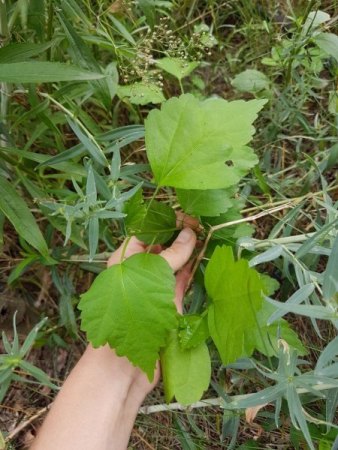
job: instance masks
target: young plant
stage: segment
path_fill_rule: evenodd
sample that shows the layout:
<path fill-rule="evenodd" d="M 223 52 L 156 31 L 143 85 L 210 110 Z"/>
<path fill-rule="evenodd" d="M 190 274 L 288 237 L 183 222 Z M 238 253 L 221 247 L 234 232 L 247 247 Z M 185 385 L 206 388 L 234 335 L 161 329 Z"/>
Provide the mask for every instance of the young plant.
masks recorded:
<path fill-rule="evenodd" d="M 250 356 L 256 348 L 268 356 L 279 350 L 271 344 L 278 331 L 276 327 L 266 328 L 265 318 L 273 312 L 268 304 L 263 303 L 263 293 L 272 293 L 265 279 L 243 259 L 235 261 L 231 246 L 211 246 L 207 250 L 211 257 L 205 271 L 205 284 L 208 300 L 200 314 L 178 315 L 173 304 L 175 279 L 172 270 L 160 256 L 151 254 L 135 255 L 104 271 L 97 277 L 89 291 L 82 296 L 80 303 L 82 326 L 92 344 L 96 347 L 108 343 L 121 356 L 125 356 L 148 375 L 149 380 L 153 379 L 156 360 L 161 358 L 167 402 L 174 397 L 185 405 L 200 399 L 210 382 L 211 364 L 206 342 L 210 336 L 217 348 L 224 365 L 234 362 L 240 357 Z M 253 122 L 266 100 L 236 101 L 230 102 L 217 98 L 201 101 L 188 94 L 166 101 L 160 110 L 151 110 L 145 123 L 146 150 L 156 186 L 155 192 L 150 200 L 144 200 L 140 189 L 125 205 L 125 227 L 129 235 L 135 235 L 147 243 L 166 243 L 176 230 L 174 211 L 167 205 L 155 200 L 159 188 L 176 187 L 178 200 L 183 210 L 200 217 L 206 228 L 213 216 L 220 216 L 236 208 L 234 193 L 239 182 L 258 161 L 253 151 L 248 145 L 254 133 Z M 279 321 L 279 329 L 282 336 L 288 328 L 285 322 Z"/>
<path fill-rule="evenodd" d="M 34 327 L 27 336 L 21 347 L 20 348 L 16 325 L 16 314 L 13 315 L 13 338 L 12 343 L 10 343 L 5 333 L 2 333 L 2 342 L 6 353 L 0 355 L 0 379 L 1 383 L 0 394 L 0 402 L 2 402 L 12 381 L 17 381 L 26 383 L 41 384 L 50 387 L 54 389 L 58 389 L 58 386 L 51 382 L 49 376 L 44 372 L 24 359 L 26 358 L 37 338 L 38 333 L 45 324 L 47 320 L 46 318 L 42 320 L 36 325 Z M 29 380 L 21 373 L 29 375 L 35 379 L 36 381 Z"/>

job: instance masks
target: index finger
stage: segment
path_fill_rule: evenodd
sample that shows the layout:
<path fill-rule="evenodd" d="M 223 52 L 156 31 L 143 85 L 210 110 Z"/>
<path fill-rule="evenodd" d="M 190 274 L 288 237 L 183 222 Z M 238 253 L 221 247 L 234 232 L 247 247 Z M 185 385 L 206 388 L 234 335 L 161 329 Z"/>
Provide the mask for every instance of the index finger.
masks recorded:
<path fill-rule="evenodd" d="M 175 272 L 183 267 L 187 263 L 191 256 L 195 247 L 197 238 L 195 232 L 190 228 L 184 228 L 170 247 L 162 251 L 160 254 L 168 263 L 173 270 Z"/>

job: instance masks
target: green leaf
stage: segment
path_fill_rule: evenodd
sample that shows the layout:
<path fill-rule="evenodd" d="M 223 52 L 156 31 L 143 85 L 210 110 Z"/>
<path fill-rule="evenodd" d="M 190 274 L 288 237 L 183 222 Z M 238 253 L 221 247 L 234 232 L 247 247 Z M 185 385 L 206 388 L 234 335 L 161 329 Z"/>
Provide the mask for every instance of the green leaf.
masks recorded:
<path fill-rule="evenodd" d="M 266 296 L 270 296 L 274 294 L 279 288 L 280 286 L 279 282 L 275 279 L 271 277 L 266 274 L 260 274 L 261 281 L 263 286 L 263 291 Z"/>
<path fill-rule="evenodd" d="M 93 159 L 101 165 L 105 167 L 109 165 L 105 155 L 102 149 L 98 144 L 95 139 L 94 139 L 87 134 L 87 135 L 81 130 L 77 123 L 73 121 L 67 117 L 67 121 L 69 125 L 80 141 L 84 147 L 88 152 Z"/>
<path fill-rule="evenodd" d="M 227 226 L 216 231 L 212 235 L 212 239 L 225 241 L 231 243 L 235 240 L 241 237 L 252 236 L 254 229 L 252 225 L 248 223 L 241 223 L 238 224 Z M 204 226 L 214 226 L 222 224 L 225 224 L 242 219 L 243 217 L 239 211 L 240 201 L 238 205 L 235 203 L 239 200 L 234 199 L 234 204 L 236 205 L 229 209 L 226 213 L 222 214 L 218 217 L 203 217 L 202 222 Z"/>
<path fill-rule="evenodd" d="M 12 83 L 37 83 L 65 81 L 93 80 L 103 78 L 103 74 L 86 71 L 75 66 L 53 62 L 44 62 L 32 61 L 30 62 L 23 62 L 7 64 L 0 64 L 0 81 Z"/>
<path fill-rule="evenodd" d="M 247 355 L 250 356 L 255 349 L 268 357 L 277 356 L 279 347 L 278 340 L 281 338 L 285 340 L 291 347 L 295 348 L 300 356 L 306 355 L 308 353 L 298 337 L 297 333 L 292 330 L 286 320 L 282 319 L 268 326 L 268 319 L 276 310 L 276 308 L 265 301 L 262 307 L 257 314 L 257 322 L 258 326 L 245 332 L 245 346 Z"/>
<path fill-rule="evenodd" d="M 218 216 L 223 213 L 225 213 L 228 209 L 232 207 L 233 201 L 229 198 L 233 193 L 232 191 L 223 189 L 207 190 L 193 190 L 177 189 L 176 191 L 179 203 L 184 211 L 189 215 L 202 216 Z"/>
<path fill-rule="evenodd" d="M 182 79 L 190 74 L 194 69 L 198 67 L 199 62 L 193 61 L 186 61 L 182 59 L 176 58 L 166 57 L 155 61 L 157 65 L 161 69 L 177 78 L 178 80 L 182 80 Z"/>
<path fill-rule="evenodd" d="M 182 350 L 187 350 L 198 346 L 202 344 L 209 337 L 209 333 L 207 319 L 206 315 L 191 314 L 188 314 L 180 316 L 179 321 L 179 334 L 178 332 L 179 342 Z"/>
<path fill-rule="evenodd" d="M 248 262 L 242 258 L 235 262 L 231 247 L 222 246 L 216 248 L 207 266 L 205 274 L 205 286 L 211 301 L 208 311 L 208 322 L 210 334 L 220 354 L 223 364 L 228 364 L 235 361 L 239 358 L 246 355 L 245 340 L 245 335 L 257 326 L 256 316 L 262 305 L 262 291 L 263 287 L 258 273 L 249 267 Z"/>
<path fill-rule="evenodd" d="M 8 277 L 7 282 L 9 285 L 13 283 L 15 281 L 27 270 L 30 265 L 39 260 L 39 256 L 35 255 L 30 255 L 26 257 L 26 258 L 19 262 L 17 266 L 13 269 Z"/>
<path fill-rule="evenodd" d="M 305 22 L 303 25 L 302 31 L 302 35 L 311 34 L 311 35 L 315 33 L 318 28 L 320 28 L 321 25 L 330 20 L 330 15 L 325 12 L 320 10 L 315 10 L 317 11 L 311 11 L 306 18 Z"/>
<path fill-rule="evenodd" d="M 126 28 L 119 20 L 115 18 L 113 14 L 109 14 L 109 17 L 112 23 L 115 28 L 120 34 L 123 38 L 133 46 L 135 46 L 137 45 L 133 37 Z"/>
<path fill-rule="evenodd" d="M 19 43 L 21 44 L 16 43 L 8 45 L 4 47 L 0 48 L 0 64 L 18 62 L 26 60 L 34 56 L 39 55 L 51 47 L 52 43 L 53 42 L 49 42 L 41 44 L 27 43 Z"/>
<path fill-rule="evenodd" d="M 265 100 L 237 101 L 231 102 L 218 98 L 200 101 L 190 94 L 186 94 L 176 98 L 172 98 L 163 104 L 161 110 L 151 110 L 145 122 L 145 135 L 147 155 L 157 184 L 161 186 L 171 186 L 184 189 L 219 189 L 228 187 L 237 183 L 258 161 L 252 150 L 245 145 L 251 140 L 254 130 L 252 123 L 256 118 L 259 110 L 263 107 Z"/>
<path fill-rule="evenodd" d="M 332 56 L 338 63 L 338 36 L 334 34 L 330 33 L 321 33 L 314 37 L 314 40 L 318 47 L 330 56 Z"/>
<path fill-rule="evenodd" d="M 175 397 L 180 404 L 187 405 L 196 402 L 202 397 L 204 391 L 208 389 L 211 375 L 211 363 L 208 348 L 204 342 L 197 347 L 187 350 L 182 350 L 180 346 L 176 329 L 170 333 L 169 340 L 167 346 L 161 353 L 161 364 L 165 393 L 166 402 L 168 403 Z"/>
<path fill-rule="evenodd" d="M 325 300 L 331 300 L 338 291 L 338 275 L 337 271 L 338 263 L 338 235 L 337 235 L 333 244 L 331 254 L 328 261 L 326 269 L 324 273 L 323 288 L 323 296 Z"/>
<path fill-rule="evenodd" d="M 125 222 L 126 231 L 130 235 L 136 235 L 137 238 L 148 244 L 162 244 L 167 242 L 173 235 L 176 229 L 176 216 L 174 210 L 164 203 L 159 202 L 155 200 L 144 202 L 142 196 L 142 192 L 140 189 L 125 205 L 124 211 L 127 215 Z"/>
<path fill-rule="evenodd" d="M 84 69 L 97 73 L 101 73 L 101 67 L 85 42 L 77 33 L 70 22 L 61 11 L 57 11 L 57 15 L 72 50 L 73 61 Z M 91 84 L 98 93 L 103 103 L 108 110 L 111 105 L 111 98 L 115 95 L 117 87 L 117 77 L 111 76 L 106 72 L 106 76 L 102 79 L 92 82 Z M 111 89 L 108 87 L 111 86 Z"/>
<path fill-rule="evenodd" d="M 148 83 L 137 82 L 130 85 L 118 86 L 117 94 L 122 100 L 126 98 L 133 104 L 139 105 L 143 105 L 151 103 L 155 104 L 165 102 L 165 98 L 161 89 L 157 85 Z"/>
<path fill-rule="evenodd" d="M 12 224 L 20 236 L 24 239 L 42 255 L 49 260 L 51 259 L 49 255 L 48 247 L 33 215 L 24 201 L 18 194 L 12 186 L 9 181 L 2 177 L 0 177 L 0 209 Z"/>
<path fill-rule="evenodd" d="M 155 364 L 159 356 L 159 349 L 165 345 L 169 329 L 175 328 L 177 324 L 176 311 L 173 300 L 174 298 L 175 280 L 173 273 L 166 261 L 159 255 L 141 253 L 132 256 L 121 263 L 114 265 L 100 273 L 89 290 L 82 296 L 79 305 L 81 312 L 82 330 L 86 331 L 88 339 L 96 348 L 107 343 L 114 349 L 119 356 L 125 356 L 135 365 L 141 368 L 148 376 L 149 380 L 153 379 Z"/>
<path fill-rule="evenodd" d="M 233 86 L 238 90 L 242 92 L 246 92 L 255 93 L 260 91 L 269 89 L 270 85 L 270 81 L 265 74 L 259 71 L 251 69 L 247 69 L 236 76 L 231 82 L 232 86 Z"/>

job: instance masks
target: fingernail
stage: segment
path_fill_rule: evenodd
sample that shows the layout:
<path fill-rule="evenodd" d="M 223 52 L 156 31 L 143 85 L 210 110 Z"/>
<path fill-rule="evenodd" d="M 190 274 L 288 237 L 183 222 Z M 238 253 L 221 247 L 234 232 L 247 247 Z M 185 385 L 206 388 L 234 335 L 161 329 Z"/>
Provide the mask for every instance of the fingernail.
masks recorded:
<path fill-rule="evenodd" d="M 179 234 L 176 240 L 176 242 L 181 243 L 186 243 L 191 239 L 193 235 L 193 231 L 189 228 L 184 228 Z"/>

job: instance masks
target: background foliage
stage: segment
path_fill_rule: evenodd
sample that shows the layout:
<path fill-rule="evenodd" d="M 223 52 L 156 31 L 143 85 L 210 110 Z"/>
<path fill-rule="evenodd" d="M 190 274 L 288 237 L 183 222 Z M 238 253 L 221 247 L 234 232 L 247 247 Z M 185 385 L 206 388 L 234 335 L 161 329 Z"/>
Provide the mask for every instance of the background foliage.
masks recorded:
<path fill-rule="evenodd" d="M 260 162 L 240 183 L 238 191 L 216 190 L 211 201 L 194 192 L 162 188 L 155 194 L 160 208 L 184 206 L 185 211 L 203 217 L 204 239 L 213 226 L 207 251 L 186 300 L 186 311 L 197 315 L 205 302 L 204 269 L 217 243 L 232 246 L 235 257 L 246 258 L 250 267 L 271 275 L 266 280 L 267 310 L 259 319 L 263 333 L 274 327 L 263 348 L 257 348 L 252 357 L 226 367 L 211 346 L 212 385 L 205 397 L 221 396 L 223 408 L 209 408 L 139 416 L 131 442 L 131 448 L 274 448 L 331 448 L 338 430 L 327 424 L 335 421 L 338 398 L 337 380 L 337 193 L 338 125 L 337 80 L 338 68 L 337 5 L 335 1 L 253 2 L 246 1 L 118 1 L 8 0 L 0 3 L 0 76 L 1 90 L 0 161 L 1 327 L 5 332 L 0 367 L 1 426 L 9 447 L 23 449 L 33 435 L 35 422 L 28 423 L 21 432 L 18 426 L 37 413 L 42 414 L 86 343 L 79 329 L 78 299 L 103 267 L 108 254 L 120 244 L 126 234 L 138 232 L 139 220 L 128 213 L 131 199 L 145 205 L 155 190 L 144 148 L 144 119 L 160 102 L 185 92 L 202 99 L 215 95 L 231 100 L 268 99 L 255 125 L 257 131 L 252 145 Z M 277 346 L 280 318 L 288 334 L 289 346 Z M 153 404 L 163 402 L 160 388 L 148 401 Z M 149 223 L 159 223 L 156 210 Z M 138 199 L 142 182 L 143 196 Z"/>

